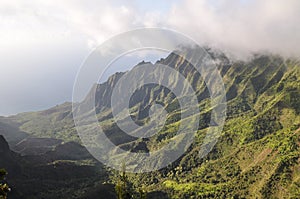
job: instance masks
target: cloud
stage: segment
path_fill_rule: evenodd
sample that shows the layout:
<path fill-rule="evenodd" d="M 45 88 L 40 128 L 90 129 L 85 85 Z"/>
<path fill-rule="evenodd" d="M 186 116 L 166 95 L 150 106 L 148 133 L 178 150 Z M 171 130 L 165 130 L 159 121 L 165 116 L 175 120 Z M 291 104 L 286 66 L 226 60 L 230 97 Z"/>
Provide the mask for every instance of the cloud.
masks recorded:
<path fill-rule="evenodd" d="M 279 0 L 218 0 L 214 1 L 202 0 L 187 0 L 175 5 L 167 17 L 167 24 L 176 29 L 187 34 L 199 42 L 218 46 L 237 55 L 245 55 L 250 52 L 260 51 L 265 50 L 286 55 L 300 56 L 300 45 L 298 45 L 300 38 L 300 1 L 294 0 L 287 1 Z"/>
<path fill-rule="evenodd" d="M 82 1 L 74 0 L 76 1 L 67 0 L 63 1 L 53 0 L 54 1 L 47 0 L 43 1 L 31 0 L 25 1 L 13 0 L 11 1 L 1 1 L 0 4 L 1 11 L 0 18 L 0 24 L 2 28 L 0 42 L 5 43 L 11 46 L 23 44 L 42 43 L 59 43 L 63 40 L 72 37 L 77 37 L 85 40 L 90 44 L 93 42 L 102 42 L 110 35 L 119 33 L 120 31 L 125 30 L 132 24 L 134 24 L 134 12 L 125 6 L 121 5 L 114 6 L 107 3 L 107 1 L 95 1 L 97 0 Z"/>
<path fill-rule="evenodd" d="M 267 50 L 288 55 L 300 55 L 300 45 L 297 45 L 300 40 L 300 1 L 296 0 L 267 0 L 263 1 L 257 0 L 188 0 L 176 1 L 168 0 L 159 7 L 159 1 L 154 1 L 155 9 L 151 9 L 151 4 L 137 1 L 117 0 L 111 2 L 103 0 L 90 0 L 86 1 L 72 0 L 59 1 L 55 0 L 47 0 L 43 1 L 33 0 L 24 1 L 16 0 L 0 1 L 0 23 L 2 31 L 0 33 L 0 43 L 7 46 L 22 45 L 31 45 L 35 43 L 62 43 L 66 40 L 84 40 L 90 49 L 98 45 L 113 35 L 139 27 L 147 27 L 160 26 L 172 28 L 188 35 L 199 42 L 217 46 L 238 54 L 246 54 L 250 51 Z"/>

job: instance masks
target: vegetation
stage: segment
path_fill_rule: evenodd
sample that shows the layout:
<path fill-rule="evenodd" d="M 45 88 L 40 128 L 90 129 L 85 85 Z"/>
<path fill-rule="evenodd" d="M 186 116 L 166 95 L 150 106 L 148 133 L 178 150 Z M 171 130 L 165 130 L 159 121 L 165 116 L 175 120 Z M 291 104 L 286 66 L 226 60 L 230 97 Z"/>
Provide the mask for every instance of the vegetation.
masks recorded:
<path fill-rule="evenodd" d="M 126 177 L 125 164 L 123 164 L 121 173 L 117 181 L 115 188 L 117 194 L 117 198 L 120 199 L 132 199 L 134 194 L 132 185 L 129 181 L 127 175 Z"/>
<path fill-rule="evenodd" d="M 199 154 L 210 120 L 209 94 L 202 79 L 191 69 L 189 64 L 172 54 L 161 62 L 177 69 L 191 81 L 198 95 L 200 112 L 200 123 L 195 140 L 185 154 L 172 164 L 162 170 L 141 174 L 125 173 L 125 168 L 119 173 L 115 173 L 110 177 L 115 185 L 115 193 L 119 199 L 140 198 L 266 198 L 299 198 L 300 192 L 300 142 L 299 138 L 300 130 L 300 63 L 292 59 L 286 60 L 278 56 L 270 55 L 257 55 L 247 62 L 232 61 L 221 55 L 215 57 L 222 60 L 218 66 L 223 76 L 227 94 L 227 119 L 222 133 L 213 149 L 206 157 L 201 159 Z M 112 91 L 113 77 L 105 84 L 98 85 L 101 98 L 96 102 L 98 119 L 108 137 L 121 148 L 141 152 L 154 151 L 162 147 L 172 139 L 177 139 L 176 132 L 180 125 L 180 109 L 178 102 L 170 92 L 157 85 L 151 85 L 146 88 L 142 88 L 131 98 L 131 116 L 139 124 L 147 123 L 148 104 L 158 102 L 164 105 L 169 112 L 166 124 L 162 130 L 150 138 L 144 139 L 135 139 L 128 136 L 124 136 L 112 118 L 108 95 Z M 19 135 L 19 131 L 35 136 L 57 138 L 67 141 L 75 141 L 80 143 L 73 124 L 70 104 L 66 103 L 45 111 L 21 114 L 7 118 L 0 118 L 0 123 L 13 126 L 17 130 L 15 135 Z M 97 170 L 97 174 L 102 173 L 97 182 L 90 178 L 96 165 L 92 160 L 73 160 L 78 168 L 62 157 L 59 161 L 47 162 L 47 166 L 43 165 L 34 171 L 38 176 L 51 171 L 55 172 L 63 167 L 65 172 L 71 168 L 80 176 L 82 171 L 91 172 L 90 175 L 77 178 L 67 175 L 61 177 L 66 184 L 67 178 L 74 188 L 57 189 L 66 185 L 49 183 L 49 187 L 41 190 L 43 198 L 49 198 L 67 193 L 71 195 L 76 187 L 76 192 L 72 198 L 80 198 L 86 192 L 91 191 L 87 188 L 106 181 L 108 172 L 103 168 Z M 160 156 L 156 162 L 163 161 L 164 156 Z M 84 185 L 76 183 L 83 180 L 87 180 Z M 130 162 L 130 156 L 125 156 L 126 161 Z M 57 178 L 47 180 L 56 183 Z M 117 154 L 110 153 L 111 158 Z M 89 123 L 85 128 L 91 128 Z M 177 82 L 171 77 L 170 81 Z M 142 100 L 138 96 L 145 96 Z M 11 138 L 12 142 L 17 136 Z M 53 165 L 57 166 L 54 170 Z"/>
<path fill-rule="evenodd" d="M 7 197 L 7 195 L 10 190 L 9 186 L 7 185 L 9 184 L 4 183 L 0 183 L 0 199 L 6 199 Z M 2 169 L 0 169 L 0 181 L 2 181 L 6 178 L 5 177 L 7 174 L 6 170 Z"/>
<path fill-rule="evenodd" d="M 126 170 L 125 163 L 123 163 L 122 168 L 123 169 L 119 172 L 116 172 L 112 179 L 115 183 L 116 184 L 115 187 L 116 194 L 118 199 L 145 199 L 147 198 L 147 194 L 144 189 L 140 186 L 141 187 L 134 187 L 134 185 L 130 180 L 127 174 L 126 175 Z"/>

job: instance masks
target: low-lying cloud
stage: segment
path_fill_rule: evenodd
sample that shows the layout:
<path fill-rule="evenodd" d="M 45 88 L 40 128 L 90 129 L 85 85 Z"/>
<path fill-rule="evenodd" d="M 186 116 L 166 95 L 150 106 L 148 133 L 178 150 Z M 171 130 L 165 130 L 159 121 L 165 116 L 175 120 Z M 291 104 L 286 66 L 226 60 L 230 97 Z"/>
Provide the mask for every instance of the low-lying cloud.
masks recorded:
<path fill-rule="evenodd" d="M 168 24 L 181 31 L 186 33 L 200 42 L 218 46 L 223 48 L 238 55 L 244 55 L 250 52 L 260 51 L 265 50 L 290 56 L 299 56 L 300 54 L 300 1 L 294 0 L 285 1 L 283 0 L 219 0 L 215 1 L 201 0 L 191 0 L 181 2 L 173 7 L 168 16 Z"/>

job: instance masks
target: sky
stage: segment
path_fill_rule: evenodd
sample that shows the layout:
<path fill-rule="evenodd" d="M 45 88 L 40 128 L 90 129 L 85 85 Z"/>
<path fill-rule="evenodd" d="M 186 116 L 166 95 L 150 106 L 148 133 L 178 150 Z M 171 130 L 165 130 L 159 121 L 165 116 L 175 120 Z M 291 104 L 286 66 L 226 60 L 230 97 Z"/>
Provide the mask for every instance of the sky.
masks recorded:
<path fill-rule="evenodd" d="M 296 0 L 171 0 L 113 0 L 109 1 L 99 0 L 88 0 L 84 1 L 78 0 L 0 0 L 0 115 L 9 115 L 23 112 L 40 110 L 48 108 L 72 99 L 73 84 L 80 66 L 90 53 L 99 45 L 114 35 L 137 28 L 148 27 L 158 27 L 169 28 L 184 33 L 201 44 L 207 44 L 221 49 L 239 58 L 244 58 L 254 52 L 261 51 L 269 51 L 287 56 L 300 56 L 300 1 Z M 116 70 L 125 70 L 139 61 L 135 59 L 126 59 L 124 63 L 124 69 L 116 66 Z M 143 58 L 152 61 L 159 58 L 160 54 L 151 54 Z"/>

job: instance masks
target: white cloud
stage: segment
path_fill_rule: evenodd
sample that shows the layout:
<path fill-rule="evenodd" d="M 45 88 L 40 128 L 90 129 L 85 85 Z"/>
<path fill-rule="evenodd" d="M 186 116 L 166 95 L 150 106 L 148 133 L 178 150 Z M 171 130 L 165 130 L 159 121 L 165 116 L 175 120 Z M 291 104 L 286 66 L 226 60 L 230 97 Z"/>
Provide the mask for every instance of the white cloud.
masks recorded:
<path fill-rule="evenodd" d="M 229 0 L 218 0 L 214 1 L 204 0 L 188 0 L 174 6 L 167 18 L 167 24 L 191 36 L 200 42 L 214 45 L 221 47 L 234 53 L 242 55 L 251 51 L 266 50 L 287 55 L 300 55 L 300 45 L 298 45 L 300 38 L 300 1 L 296 0 L 291 0 L 287 1 L 281 0 Z"/>
<path fill-rule="evenodd" d="M 87 45 L 91 48 L 96 46 L 111 36 L 134 28 L 146 26 L 146 27 L 161 26 L 173 28 L 187 34 L 200 42 L 219 46 L 231 51 L 243 53 L 264 49 L 287 54 L 300 54 L 300 45 L 297 45 L 300 40 L 300 1 L 296 0 L 285 1 L 281 0 L 217 0 L 213 1 L 205 0 L 167 1 L 173 9 L 166 9 L 164 4 L 162 10 L 153 10 L 141 11 L 138 3 L 134 1 L 120 1 L 90 0 L 86 1 L 72 0 L 61 1 L 57 0 L 46 0 L 42 1 L 34 0 L 23 1 L 19 0 L 1 0 L 0 5 L 0 42 L 2 46 L 29 45 L 36 43 L 60 43 L 71 38 L 78 40 L 85 40 Z M 152 4 L 145 3 L 148 7 Z"/>
<path fill-rule="evenodd" d="M 0 42 L 1 44 L 5 43 L 11 46 L 23 44 L 29 44 L 40 42 L 59 43 L 63 40 L 72 37 L 83 37 L 87 40 L 97 42 L 101 42 L 112 34 L 115 34 L 125 30 L 134 23 L 134 14 L 131 9 L 121 5 L 117 6 L 113 6 L 107 3 L 107 1 L 98 1 L 94 0 L 86 1 L 77 1 L 65 0 L 67 1 L 49 0 L 42 1 L 32 0 L 25 1 L 15 0 L 10 1 L 1 1 L 0 6 L 1 10 L 0 15 L 0 26 L 2 30 L 0 34 L 1 35 Z"/>

